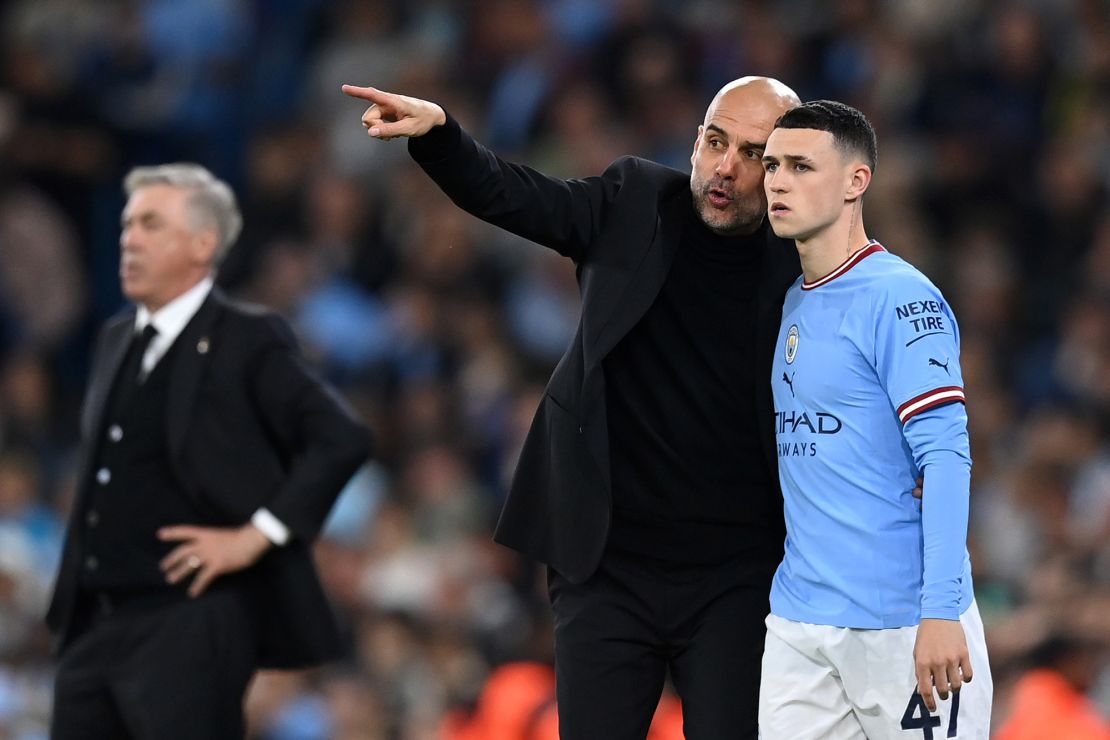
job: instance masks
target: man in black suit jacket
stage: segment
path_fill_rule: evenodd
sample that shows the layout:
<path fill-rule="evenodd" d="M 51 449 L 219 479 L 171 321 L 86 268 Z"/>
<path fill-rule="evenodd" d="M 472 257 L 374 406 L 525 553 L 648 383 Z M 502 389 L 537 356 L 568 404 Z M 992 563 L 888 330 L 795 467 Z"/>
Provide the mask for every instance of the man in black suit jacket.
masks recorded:
<path fill-rule="evenodd" d="M 83 412 L 80 478 L 48 620 L 59 652 L 52 734 L 58 740 L 98 738 L 204 739 L 244 737 L 242 698 L 255 667 L 302 667 L 340 656 L 344 648 L 311 559 L 310 547 L 342 486 L 370 453 L 370 433 L 304 364 L 287 323 L 272 313 L 231 302 L 213 285 L 214 270 L 239 233 L 240 217 L 231 189 L 198 165 L 179 164 L 134 169 L 124 182 L 129 198 L 122 217 L 120 276 L 124 293 L 137 307 L 108 322 L 99 337 Z"/>
<path fill-rule="evenodd" d="M 583 310 L 576 337 L 555 370 L 529 433 L 494 537 L 547 565 L 555 625 L 557 689 L 561 737 L 578 740 L 644 738 L 668 670 L 684 705 L 684 731 L 689 739 L 756 738 L 758 685 L 771 575 L 781 558 L 784 535 L 769 383 L 771 358 L 785 291 L 801 270 L 790 244 L 776 239 L 766 226 L 761 159 L 764 145 L 777 117 L 800 101 L 788 87 L 768 78 L 743 78 L 724 87 L 711 102 L 694 143 L 691 176 L 633 156 L 619 159 L 598 177 L 562 181 L 502 160 L 469 136 L 436 104 L 369 88 L 345 86 L 343 92 L 371 103 L 362 120 L 372 138 L 409 137 L 409 153 L 458 206 L 483 219 L 559 252 L 575 261 Z"/>

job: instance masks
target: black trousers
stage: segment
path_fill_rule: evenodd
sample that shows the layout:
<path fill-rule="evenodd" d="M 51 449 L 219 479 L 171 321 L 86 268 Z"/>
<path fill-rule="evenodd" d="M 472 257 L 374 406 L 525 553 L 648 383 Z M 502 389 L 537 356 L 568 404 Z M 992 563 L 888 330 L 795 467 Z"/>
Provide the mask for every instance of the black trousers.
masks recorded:
<path fill-rule="evenodd" d="M 242 740 L 245 734 L 242 700 L 255 666 L 254 629 L 248 608 L 236 590 L 214 590 L 195 599 L 154 606 L 130 603 L 111 608 L 94 602 L 86 607 L 90 613 L 82 616 L 86 626 L 61 654 L 56 677 L 51 735 L 54 740 Z"/>
<path fill-rule="evenodd" d="M 606 552 L 598 571 L 583 584 L 572 584 L 552 569 L 547 570 L 554 620 L 559 727 L 561 740 L 644 740 L 669 671 L 683 707 L 684 734 L 687 740 L 756 739 L 759 683 L 770 583 L 779 558 L 744 559 L 712 566 L 681 566 Z"/>

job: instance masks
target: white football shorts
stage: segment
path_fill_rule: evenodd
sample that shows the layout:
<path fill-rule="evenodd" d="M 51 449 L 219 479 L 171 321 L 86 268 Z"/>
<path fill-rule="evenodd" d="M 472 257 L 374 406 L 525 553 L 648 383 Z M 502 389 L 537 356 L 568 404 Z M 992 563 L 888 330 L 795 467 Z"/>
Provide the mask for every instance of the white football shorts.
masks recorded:
<path fill-rule="evenodd" d="M 931 714 L 918 694 L 913 655 L 917 626 L 885 629 L 856 629 L 801 623 L 770 615 L 763 659 L 759 709 L 760 739 L 770 740 L 988 740 L 993 687 L 981 617 L 974 601 L 961 617 L 974 678 L 943 702 L 937 697 L 938 712 Z"/>

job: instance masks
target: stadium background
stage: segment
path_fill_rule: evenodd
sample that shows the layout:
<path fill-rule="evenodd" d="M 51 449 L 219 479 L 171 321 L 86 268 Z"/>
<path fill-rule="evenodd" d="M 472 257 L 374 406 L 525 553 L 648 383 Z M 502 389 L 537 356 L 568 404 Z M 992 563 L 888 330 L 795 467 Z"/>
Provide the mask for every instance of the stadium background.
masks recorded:
<path fill-rule="evenodd" d="M 684 169 L 706 103 L 721 84 L 745 73 L 777 76 L 806 98 L 839 98 L 868 112 L 880 135 L 880 160 L 867 218 L 872 235 L 923 269 L 945 292 L 960 319 L 975 463 L 970 541 L 980 606 L 988 627 L 997 691 L 996 724 L 1009 714 L 1008 696 L 1030 650 L 1052 632 L 1110 644 L 1110 207 L 1110 5 L 1104 0 L 882 0 L 670 1 L 629 0 L 8 0 L 0 15 L 0 737 L 44 738 L 51 674 L 41 622 L 72 489 L 76 422 L 94 328 L 122 305 L 116 278 L 120 177 L 132 165 L 186 159 L 201 162 L 232 183 L 241 199 L 246 230 L 219 277 L 234 294 L 274 307 L 293 321 L 308 352 L 376 428 L 381 454 L 348 487 L 318 549 L 322 570 L 357 647 L 352 662 L 313 672 L 260 676 L 248 704 L 256 738 L 434 739 L 472 703 L 492 671 L 515 660 L 548 657 L 542 574 L 488 540 L 518 447 L 545 380 L 576 325 L 577 295 L 570 264 L 464 216 L 435 191 L 407 158 L 404 142 L 370 142 L 358 122 L 364 106 L 339 94 L 340 82 L 366 84 L 437 100 L 498 152 L 564 176 L 599 173 L 618 154 L 635 153 Z M 1110 666 L 1103 652 L 1091 695 L 1110 709 Z M 531 686 L 549 688 L 542 669 Z"/>

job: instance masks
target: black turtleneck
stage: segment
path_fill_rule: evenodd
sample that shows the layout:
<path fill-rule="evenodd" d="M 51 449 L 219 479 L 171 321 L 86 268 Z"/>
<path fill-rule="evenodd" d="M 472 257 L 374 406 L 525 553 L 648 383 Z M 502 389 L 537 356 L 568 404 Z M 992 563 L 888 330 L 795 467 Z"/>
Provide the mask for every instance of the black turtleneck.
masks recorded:
<path fill-rule="evenodd" d="M 652 307 L 604 361 L 614 510 L 608 549 L 680 564 L 717 564 L 747 552 L 776 561 L 782 553 L 781 499 L 770 491 L 775 484 L 761 453 L 755 399 L 756 383 L 770 380 L 756 377 L 754 356 L 756 325 L 756 291 L 763 252 L 767 243 L 766 225 L 749 237 L 722 237 L 709 232 L 692 208 L 668 275 Z"/>

